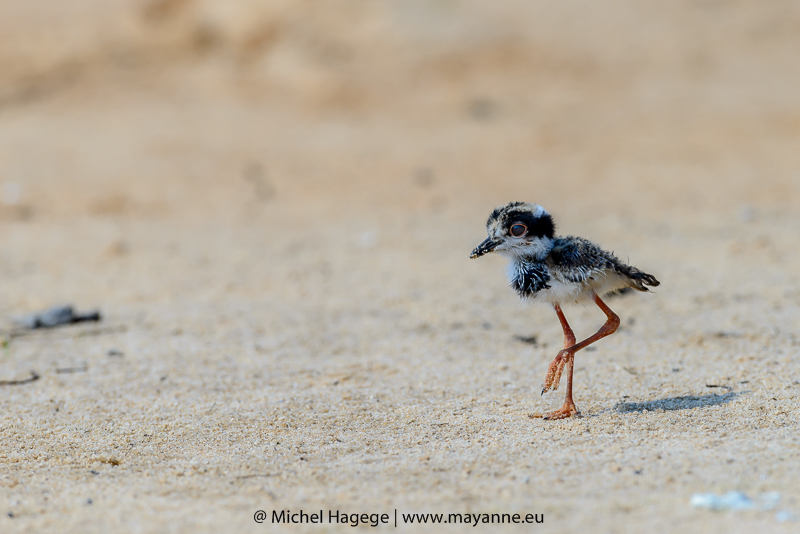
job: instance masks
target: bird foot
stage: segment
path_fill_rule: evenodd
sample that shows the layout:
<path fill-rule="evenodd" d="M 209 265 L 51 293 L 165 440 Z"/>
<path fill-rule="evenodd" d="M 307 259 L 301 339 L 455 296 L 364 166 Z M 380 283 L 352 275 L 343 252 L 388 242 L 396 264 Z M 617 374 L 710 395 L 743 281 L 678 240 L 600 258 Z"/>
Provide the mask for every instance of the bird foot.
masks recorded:
<path fill-rule="evenodd" d="M 560 380 L 565 366 L 569 359 L 573 355 L 562 349 L 550 364 L 545 379 L 543 389 L 541 393 L 542 395 L 551 390 L 557 390 L 560 383 Z"/>
<path fill-rule="evenodd" d="M 576 415 L 580 415 L 573 402 L 565 401 L 564 405 L 560 409 L 550 412 L 542 414 L 543 413 L 535 413 L 530 415 L 531 418 L 541 418 L 545 420 L 554 420 L 570 418 Z"/>

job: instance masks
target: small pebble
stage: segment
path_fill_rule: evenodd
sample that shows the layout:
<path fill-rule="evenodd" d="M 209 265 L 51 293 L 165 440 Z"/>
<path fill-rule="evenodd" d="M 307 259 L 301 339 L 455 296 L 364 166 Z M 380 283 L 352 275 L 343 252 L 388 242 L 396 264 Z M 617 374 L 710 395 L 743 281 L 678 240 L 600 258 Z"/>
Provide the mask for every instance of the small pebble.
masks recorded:
<path fill-rule="evenodd" d="M 754 508 L 753 502 L 744 494 L 740 492 L 732 491 L 723 495 L 719 495 L 711 493 L 703 494 L 694 494 L 690 501 L 692 506 L 698 508 L 705 508 L 713 510 L 742 510 Z"/>
<path fill-rule="evenodd" d="M 702 494 L 694 494 L 690 501 L 692 506 L 698 508 L 705 508 L 713 510 L 740 510 L 755 509 L 767 511 L 776 508 L 780 501 L 782 495 L 778 492 L 769 492 L 760 494 L 754 501 L 741 492 L 733 491 L 720 495 L 712 493 Z"/>
<path fill-rule="evenodd" d="M 81 322 L 88 321 L 100 321 L 101 317 L 100 312 L 96 310 L 81 314 L 75 312 L 71 305 L 59 305 L 40 312 L 22 317 L 18 321 L 22 326 L 28 329 L 49 328 Z"/>

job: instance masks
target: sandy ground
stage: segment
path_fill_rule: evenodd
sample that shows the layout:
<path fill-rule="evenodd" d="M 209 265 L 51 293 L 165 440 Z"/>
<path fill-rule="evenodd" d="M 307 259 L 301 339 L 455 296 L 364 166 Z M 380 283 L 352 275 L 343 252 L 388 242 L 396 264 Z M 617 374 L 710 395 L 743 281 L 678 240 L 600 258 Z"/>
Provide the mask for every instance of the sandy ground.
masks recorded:
<path fill-rule="evenodd" d="M 796 245 L 800 223 L 800 10 L 795 2 L 506 2 L 452 1 L 340 2 L 5 0 L 0 8 L 0 311 L 4 322 L 0 380 L 24 379 L 36 371 L 39 381 L 0 387 L 0 532 L 329 532 L 351 526 L 255 524 L 256 510 L 338 510 L 348 513 L 538 513 L 544 524 L 494 527 L 497 532 L 796 532 L 800 523 L 800 251 Z M 539 202 L 553 213 L 562 233 L 590 237 L 663 281 L 655 294 L 620 296 L 608 301 L 623 319 L 620 332 L 577 356 L 576 399 L 583 417 L 555 422 L 530 419 L 529 414 L 560 406 L 564 390 L 539 396 L 545 369 L 562 342 L 553 310 L 522 306 L 507 286 L 502 258 L 468 259 L 491 208 L 512 200 Z M 103 322 L 25 333 L 13 327 L 12 318 L 61 302 L 102 310 Z M 715 512 L 691 507 L 693 493 L 781 494 L 774 509 Z M 566 309 L 579 336 L 591 334 L 604 320 L 597 308 Z M 473 527 L 398 525 L 408 532 L 458 531 Z"/>

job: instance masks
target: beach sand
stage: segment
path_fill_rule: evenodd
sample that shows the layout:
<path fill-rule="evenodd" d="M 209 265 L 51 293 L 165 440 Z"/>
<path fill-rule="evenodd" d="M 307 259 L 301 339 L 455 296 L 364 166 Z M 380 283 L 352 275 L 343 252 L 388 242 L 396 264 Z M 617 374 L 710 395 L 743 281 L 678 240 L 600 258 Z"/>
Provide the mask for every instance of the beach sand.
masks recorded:
<path fill-rule="evenodd" d="M 346 2 L 100 1 L 5 0 L 0 10 L 0 315 L 4 321 L 0 380 L 40 379 L 0 388 L 0 532 L 321 532 L 353 530 L 327 521 L 329 512 L 397 515 L 403 531 L 548 532 L 796 532 L 800 524 L 800 111 L 800 10 L 795 3 L 474 1 Z M 502 257 L 468 258 L 485 235 L 484 222 L 493 207 L 514 200 L 540 203 L 554 215 L 560 233 L 590 238 L 663 282 L 653 293 L 624 295 L 607 300 L 623 321 L 619 331 L 576 356 L 575 398 L 582 417 L 552 422 L 528 417 L 561 406 L 565 387 L 540 397 L 545 370 L 563 342 L 558 320 L 547 306 L 525 306 L 508 287 Z M 458 526 L 402 524 L 402 513 L 543 514 L 544 524 Z M 60 302 L 102 311 L 102 322 L 23 332 L 12 320 Z M 690 506 L 693 494 L 742 491 L 758 505 L 749 511 L 713 511 Z M 579 338 L 592 334 L 605 318 L 594 306 L 564 309 Z M 325 524 L 272 525 L 273 510 L 324 514 Z"/>

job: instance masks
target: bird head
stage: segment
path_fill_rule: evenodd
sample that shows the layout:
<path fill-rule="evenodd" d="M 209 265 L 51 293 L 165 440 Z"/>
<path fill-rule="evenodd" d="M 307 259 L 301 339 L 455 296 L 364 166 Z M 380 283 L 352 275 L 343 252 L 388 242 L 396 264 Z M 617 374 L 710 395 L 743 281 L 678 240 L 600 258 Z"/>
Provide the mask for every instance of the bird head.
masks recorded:
<path fill-rule="evenodd" d="M 486 223 L 488 238 L 472 251 L 470 257 L 474 259 L 490 252 L 496 252 L 506 256 L 542 258 L 552 249 L 555 227 L 552 217 L 545 209 L 538 205 L 520 202 L 513 202 L 497 208 L 491 214 Z"/>

